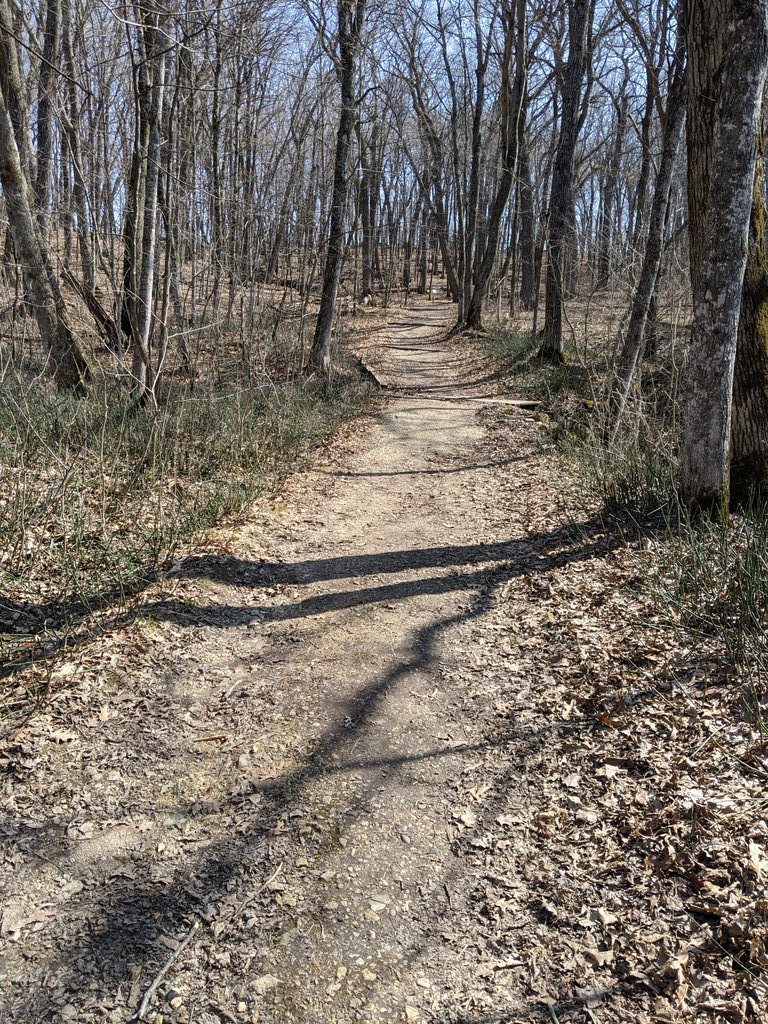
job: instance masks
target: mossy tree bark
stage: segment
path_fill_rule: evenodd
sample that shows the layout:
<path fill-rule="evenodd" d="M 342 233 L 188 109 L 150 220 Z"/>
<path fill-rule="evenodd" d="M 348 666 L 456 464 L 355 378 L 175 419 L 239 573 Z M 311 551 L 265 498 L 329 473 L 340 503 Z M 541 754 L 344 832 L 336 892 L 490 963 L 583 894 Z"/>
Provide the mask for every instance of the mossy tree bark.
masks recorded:
<path fill-rule="evenodd" d="M 763 156 L 763 139 L 761 134 L 753 189 L 748 256 L 742 291 L 734 378 L 730 473 L 730 496 L 732 504 L 745 505 L 765 502 L 768 497 L 768 250 L 766 236 L 766 207 L 763 195 L 764 163 Z"/>

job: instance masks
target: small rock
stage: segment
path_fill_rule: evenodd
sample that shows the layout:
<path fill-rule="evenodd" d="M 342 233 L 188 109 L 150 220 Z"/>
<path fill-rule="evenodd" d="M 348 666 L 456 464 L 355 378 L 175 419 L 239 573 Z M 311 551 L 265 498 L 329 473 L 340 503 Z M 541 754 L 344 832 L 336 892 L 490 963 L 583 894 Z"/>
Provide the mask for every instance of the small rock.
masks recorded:
<path fill-rule="evenodd" d="M 253 981 L 253 987 L 258 995 L 262 995 L 282 983 L 280 981 L 275 975 L 267 974 Z"/>
<path fill-rule="evenodd" d="M 247 1005 L 244 1001 L 240 1001 L 237 1005 L 237 1012 L 244 1013 L 247 1009 Z"/>
<path fill-rule="evenodd" d="M 77 1017 L 78 1011 L 74 1004 L 67 1004 L 60 1010 L 60 1016 L 62 1020 L 73 1020 Z"/>
<path fill-rule="evenodd" d="M 417 1021 L 421 1020 L 421 1015 L 418 1009 L 410 1005 L 406 1005 L 405 1010 L 405 1017 L 406 1021 Z"/>
<path fill-rule="evenodd" d="M 362 970 L 362 977 L 367 981 L 372 982 L 377 980 L 377 976 L 374 972 L 367 969 Z"/>
<path fill-rule="evenodd" d="M 346 976 L 348 972 L 346 966 L 342 965 L 337 968 L 336 974 L 336 979 L 339 981 L 343 980 Z"/>
<path fill-rule="evenodd" d="M 432 983 L 428 978 L 422 977 L 417 979 L 416 983 L 419 987 L 423 988 L 428 989 L 432 987 Z"/>

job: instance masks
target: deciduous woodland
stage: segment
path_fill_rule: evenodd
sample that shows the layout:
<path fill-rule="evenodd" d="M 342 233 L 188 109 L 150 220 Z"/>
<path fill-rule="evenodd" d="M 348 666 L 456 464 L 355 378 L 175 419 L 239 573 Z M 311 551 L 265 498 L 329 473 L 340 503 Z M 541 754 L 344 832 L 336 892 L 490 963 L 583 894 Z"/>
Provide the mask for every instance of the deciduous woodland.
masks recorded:
<path fill-rule="evenodd" d="M 0 1021 L 266 1022 L 748 1022 L 768 1019 L 768 826 L 765 819 L 768 575 L 768 258 L 765 156 L 768 0 L 214 0 L 210 4 L 0 0 Z"/>

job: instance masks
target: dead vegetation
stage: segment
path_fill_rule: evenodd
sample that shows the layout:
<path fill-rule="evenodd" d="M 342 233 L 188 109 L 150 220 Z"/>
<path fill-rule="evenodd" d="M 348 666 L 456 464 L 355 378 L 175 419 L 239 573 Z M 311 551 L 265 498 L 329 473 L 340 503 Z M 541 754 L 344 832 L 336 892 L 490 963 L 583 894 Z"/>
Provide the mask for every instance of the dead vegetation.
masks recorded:
<path fill-rule="evenodd" d="M 538 412 L 466 399 L 489 392 L 487 373 L 468 372 L 465 339 L 413 338 L 415 313 L 404 311 L 385 345 L 368 345 L 390 384 L 399 365 L 409 385 L 363 433 L 351 425 L 308 474 L 293 478 L 286 496 L 256 503 L 249 524 L 213 533 L 146 593 L 142 618 L 60 660 L 52 675 L 51 700 L 5 742 L 5 837 L 2 983 L 9 995 L 10 1019 L 130 1020 L 148 991 L 146 1020 L 175 1022 L 393 1019 L 432 1022 L 742 1022 L 763 1020 L 768 854 L 764 801 L 766 758 L 758 674 L 736 676 L 735 644 L 718 625 L 721 593 L 684 574 L 691 548 L 683 532 L 669 556 L 669 537 L 608 514 Z M 735 535 L 728 564 L 760 562 L 753 538 Z M 718 564 L 712 533 L 706 566 Z"/>

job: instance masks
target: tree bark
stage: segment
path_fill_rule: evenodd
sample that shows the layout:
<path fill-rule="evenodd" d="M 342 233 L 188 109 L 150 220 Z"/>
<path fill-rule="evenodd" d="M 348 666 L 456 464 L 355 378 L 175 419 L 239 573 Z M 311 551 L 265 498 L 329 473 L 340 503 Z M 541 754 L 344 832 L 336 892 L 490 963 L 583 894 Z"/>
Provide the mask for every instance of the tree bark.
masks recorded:
<path fill-rule="evenodd" d="M 499 183 L 488 214 L 487 234 L 474 278 L 474 285 L 465 318 L 468 327 L 478 330 L 482 327 L 482 306 L 497 254 L 500 228 L 515 178 L 521 137 L 525 129 L 523 119 L 526 66 L 526 0 L 515 0 L 515 7 L 511 3 L 504 10 L 505 42 L 502 77 L 501 175 Z M 515 77 L 510 74 L 514 49 Z"/>
<path fill-rule="evenodd" d="M 91 375 L 88 363 L 72 331 L 65 306 L 35 219 L 31 186 L 22 166 L 11 110 L 21 108 L 23 94 L 17 66 L 4 61 L 0 65 L 0 182 L 3 187 L 8 219 L 17 257 L 22 266 L 26 288 L 34 309 L 42 341 L 49 351 L 54 379 L 61 388 L 83 392 Z M 10 41 L 10 12 L 6 0 L 0 0 L 0 35 L 5 49 Z"/>
<path fill-rule="evenodd" d="M 557 362 L 563 362 L 562 313 L 564 285 L 566 239 L 573 202 L 573 186 L 574 158 L 578 134 L 582 84 L 587 64 L 587 40 L 591 20 L 594 14 L 594 0 L 571 0 L 569 7 L 569 50 L 567 63 L 563 73 L 561 124 L 551 189 L 546 284 L 544 335 L 540 357 Z"/>
<path fill-rule="evenodd" d="M 356 111 L 355 82 L 357 55 L 363 24 L 366 0 L 339 0 L 337 37 L 338 45 L 337 70 L 341 94 L 341 109 L 338 127 L 334 162 L 333 190 L 328 241 L 319 311 L 310 354 L 310 363 L 313 368 L 327 375 L 331 369 L 331 340 L 334 315 L 343 258 L 344 228 L 348 188 L 348 163 Z"/>
<path fill-rule="evenodd" d="M 37 142 L 37 169 L 34 189 L 38 220 L 43 239 L 46 239 L 47 233 L 52 176 L 53 138 L 53 100 L 52 93 L 54 81 L 53 74 L 61 20 L 61 0 L 48 0 L 46 7 L 46 16 L 42 57 L 40 64 L 38 83 L 38 96 L 36 126 Z"/>
<path fill-rule="evenodd" d="M 613 128 L 613 143 L 611 148 L 603 186 L 598 243 L 597 272 L 597 288 L 606 288 L 610 279 L 613 236 L 615 196 L 618 190 L 624 142 L 628 116 L 628 102 L 629 98 L 627 88 L 629 80 L 626 76 L 616 105 L 616 116 Z"/>
<path fill-rule="evenodd" d="M 71 36 L 71 15 L 70 0 L 66 0 L 62 12 L 62 49 L 64 62 L 68 77 L 66 85 L 67 103 L 67 115 L 61 114 L 69 157 L 71 161 L 73 178 L 73 190 L 77 220 L 77 234 L 84 289 L 91 298 L 95 295 L 95 263 L 89 239 L 89 215 L 87 189 L 85 179 L 79 120 L 79 111 L 76 93 L 75 66 Z M 110 337 L 110 344 L 115 341 Z"/>
<path fill-rule="evenodd" d="M 686 0 L 689 64 L 688 103 L 688 195 L 693 317 L 689 355 L 685 425 L 682 444 L 679 486 L 681 501 L 692 511 L 721 519 L 727 514 L 729 494 L 729 460 L 733 380 L 755 168 L 758 118 L 768 63 L 768 0 Z"/>
<path fill-rule="evenodd" d="M 663 240 L 674 168 L 682 137 L 686 105 L 686 79 L 685 35 L 680 31 L 672 79 L 670 84 L 666 120 L 664 126 L 660 164 L 653 198 L 648 232 L 640 275 L 633 297 L 627 332 L 617 363 L 615 388 L 611 397 L 609 434 L 611 442 L 615 439 L 632 385 L 643 344 L 663 255 Z"/>
<path fill-rule="evenodd" d="M 749 250 L 742 291 L 734 380 L 730 465 L 730 503 L 744 506 L 765 502 L 768 497 L 768 248 L 766 236 L 766 208 L 763 196 L 764 165 L 763 154 L 763 139 L 761 134 L 753 189 L 749 241 Z"/>
<path fill-rule="evenodd" d="M 534 217 L 534 197 L 531 177 L 530 154 L 527 133 L 521 137 L 520 159 L 519 161 L 520 214 L 521 227 L 520 236 L 521 268 L 520 295 L 520 308 L 524 310 L 532 310 L 535 304 L 537 280 L 536 255 L 536 233 Z"/>

